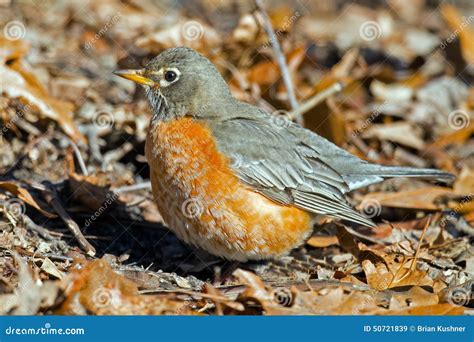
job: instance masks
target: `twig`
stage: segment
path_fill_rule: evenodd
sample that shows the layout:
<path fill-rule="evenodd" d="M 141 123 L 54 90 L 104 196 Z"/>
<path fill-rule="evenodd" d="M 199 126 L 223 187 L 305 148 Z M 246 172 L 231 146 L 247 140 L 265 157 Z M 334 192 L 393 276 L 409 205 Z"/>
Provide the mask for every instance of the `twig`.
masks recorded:
<path fill-rule="evenodd" d="M 345 225 L 342 226 L 350 233 L 354 236 L 358 237 L 358 238 L 366 240 L 371 242 L 375 244 L 380 244 L 384 245 L 387 244 L 386 242 L 380 239 L 368 236 L 358 232 L 355 230 Z"/>
<path fill-rule="evenodd" d="M 147 189 L 151 189 L 151 183 L 149 180 L 148 182 L 144 182 L 128 186 L 125 186 L 114 189 L 111 190 L 115 193 L 129 192 L 137 190 Z"/>
<path fill-rule="evenodd" d="M 255 4 L 257 9 L 261 14 L 263 19 L 264 25 L 265 30 L 269 38 L 276 58 L 286 87 L 290 104 L 293 111 L 298 109 L 299 106 L 296 98 L 294 88 L 288 68 L 286 63 L 286 59 L 281 49 L 279 42 L 275 33 L 270 19 L 265 9 L 264 8 L 261 0 L 255 0 Z M 301 116 L 296 117 L 298 124 L 304 124 L 303 118 Z"/>
<path fill-rule="evenodd" d="M 51 184 L 47 184 L 44 193 L 45 197 L 49 204 L 53 206 L 53 207 L 56 212 L 66 224 L 69 229 L 79 244 L 82 249 L 90 256 L 95 256 L 96 252 L 95 248 L 89 243 L 82 233 L 78 225 L 70 216 L 61 204 L 54 188 Z"/>
<path fill-rule="evenodd" d="M 416 261 L 418 258 L 421 248 L 424 238 L 426 232 L 431 223 L 431 220 L 432 218 L 430 214 L 421 234 L 419 244 L 415 253 L 414 257 L 410 266 L 410 270 L 414 270 L 416 266 Z"/>
<path fill-rule="evenodd" d="M 37 232 L 41 237 L 48 241 L 52 241 L 55 239 L 54 238 L 47 229 L 35 223 L 31 218 L 26 215 L 22 215 L 22 219 L 24 224 L 27 229 Z"/>
<path fill-rule="evenodd" d="M 298 123 L 299 118 L 303 116 L 307 112 L 329 97 L 339 92 L 344 88 L 344 84 L 341 82 L 336 82 L 334 84 L 320 92 L 319 92 L 306 101 L 298 108 L 289 113 L 291 119 L 295 119 Z"/>
<path fill-rule="evenodd" d="M 88 171 L 82 156 L 80 151 L 78 147 L 72 140 L 65 136 L 64 137 L 68 140 L 74 151 L 75 156 L 78 161 L 80 167 L 83 174 L 83 175 L 88 176 Z"/>

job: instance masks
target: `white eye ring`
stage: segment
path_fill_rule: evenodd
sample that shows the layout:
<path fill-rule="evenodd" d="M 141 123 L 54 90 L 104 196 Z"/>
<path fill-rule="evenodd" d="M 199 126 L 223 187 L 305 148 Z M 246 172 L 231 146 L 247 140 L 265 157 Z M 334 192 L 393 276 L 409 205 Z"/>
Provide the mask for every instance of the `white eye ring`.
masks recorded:
<path fill-rule="evenodd" d="M 159 72 L 160 80 L 160 86 L 162 87 L 166 87 L 180 79 L 181 72 L 176 68 L 172 67 L 172 68 L 161 69 Z M 175 77 L 172 79 L 166 79 L 171 74 Z"/>

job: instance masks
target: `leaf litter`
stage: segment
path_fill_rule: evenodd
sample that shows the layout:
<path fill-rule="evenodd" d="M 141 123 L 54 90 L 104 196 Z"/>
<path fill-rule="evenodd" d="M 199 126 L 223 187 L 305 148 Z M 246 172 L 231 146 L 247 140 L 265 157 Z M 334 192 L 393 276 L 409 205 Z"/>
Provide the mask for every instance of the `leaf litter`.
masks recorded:
<path fill-rule="evenodd" d="M 474 171 L 474 111 L 472 15 L 474 8 L 443 4 L 438 11 L 431 3 L 390 0 L 391 6 L 372 8 L 357 4 L 326 4 L 266 6 L 283 51 L 302 111 L 294 113 L 260 13 L 253 6 L 235 5 L 230 1 L 185 3 L 181 9 L 170 7 L 150 1 L 135 3 L 108 1 L 81 5 L 63 0 L 54 4 L 8 3 L 2 7 L 2 27 L 19 18 L 27 33 L 18 39 L 1 36 L 0 167 L 0 314 L 132 315 L 137 314 L 218 315 L 308 315 L 447 315 L 472 314 L 473 301 Z M 211 58 L 227 80 L 235 96 L 271 112 L 284 113 L 364 159 L 385 164 L 440 168 L 458 175 L 452 187 L 407 179 L 390 180 L 350 194 L 350 201 L 378 224 L 377 230 L 346 226 L 323 218 L 307 243 L 279 260 L 234 265 L 186 246 L 167 230 L 153 202 L 143 148 L 150 113 L 142 90 L 111 75 L 112 70 L 139 67 L 165 48 L 186 44 Z M 324 91 L 329 95 L 314 101 Z M 47 19 L 37 13 L 51 13 Z"/>

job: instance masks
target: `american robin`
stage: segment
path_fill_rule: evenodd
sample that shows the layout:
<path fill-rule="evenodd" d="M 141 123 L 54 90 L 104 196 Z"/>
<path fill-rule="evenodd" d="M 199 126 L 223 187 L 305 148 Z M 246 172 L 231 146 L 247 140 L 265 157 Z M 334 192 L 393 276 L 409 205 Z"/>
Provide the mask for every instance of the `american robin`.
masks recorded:
<path fill-rule="evenodd" d="M 358 158 L 311 131 L 289 121 L 283 124 L 273 116 L 254 106 L 235 99 L 215 66 L 206 58 L 192 49 L 179 47 L 164 51 L 140 70 L 118 70 L 115 74 L 143 85 L 153 113 L 146 141 L 146 156 L 150 166 L 152 188 L 158 208 L 169 228 L 182 240 L 223 258 L 240 261 L 274 258 L 285 254 L 305 241 L 312 231 L 314 216 L 321 214 L 369 226 L 375 226 L 370 219 L 351 208 L 344 197 L 344 193 L 393 177 L 416 177 L 448 182 L 453 180 L 454 175 L 434 169 L 422 169 L 371 164 Z"/>

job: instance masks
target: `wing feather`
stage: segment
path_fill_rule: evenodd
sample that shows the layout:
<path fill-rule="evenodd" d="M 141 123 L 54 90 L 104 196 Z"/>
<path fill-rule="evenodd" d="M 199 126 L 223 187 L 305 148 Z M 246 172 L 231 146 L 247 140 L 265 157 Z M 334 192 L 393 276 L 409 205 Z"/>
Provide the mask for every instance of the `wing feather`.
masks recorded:
<path fill-rule="evenodd" d="M 350 207 L 343 195 L 350 188 L 341 175 L 321 159 L 318 151 L 303 142 L 289 130 L 276 126 L 267 114 L 255 121 L 249 118 L 235 118 L 217 123 L 210 123 L 217 140 L 218 148 L 226 154 L 241 162 L 232 164 L 238 177 L 256 191 L 276 202 L 287 205 L 292 205 L 312 213 L 321 214 L 343 219 L 365 225 L 375 226 L 370 220 Z"/>

